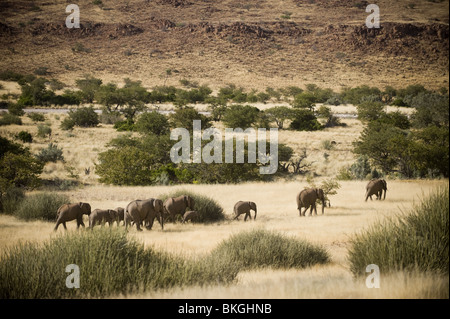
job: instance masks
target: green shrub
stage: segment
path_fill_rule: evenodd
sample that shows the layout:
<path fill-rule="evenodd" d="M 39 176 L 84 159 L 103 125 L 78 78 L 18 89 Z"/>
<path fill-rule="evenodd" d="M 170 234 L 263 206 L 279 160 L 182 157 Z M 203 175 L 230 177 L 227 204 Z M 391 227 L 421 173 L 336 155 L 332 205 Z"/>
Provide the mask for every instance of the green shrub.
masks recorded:
<path fill-rule="evenodd" d="M 351 272 L 355 275 L 364 275 L 366 266 L 370 264 L 378 265 L 381 273 L 400 271 L 433 271 L 445 274 L 449 273 L 449 187 L 447 185 L 436 190 L 432 194 L 425 198 L 407 214 L 389 219 L 385 222 L 379 222 L 351 238 L 351 245 L 348 255 Z"/>
<path fill-rule="evenodd" d="M 128 131 L 133 131 L 134 129 L 134 123 L 131 121 L 127 120 L 121 121 L 120 120 L 114 123 L 114 127 L 117 131 L 121 132 Z"/>
<path fill-rule="evenodd" d="M 83 107 L 75 110 L 71 110 L 69 113 L 69 118 L 74 122 L 76 126 L 85 127 L 93 127 L 98 125 L 99 123 L 99 119 L 98 115 L 95 111 L 92 106 L 90 107 Z"/>
<path fill-rule="evenodd" d="M 152 248 L 144 249 L 144 245 L 134 240 L 128 239 L 125 231 L 118 229 L 95 229 L 91 232 L 74 232 L 62 235 L 42 244 L 21 244 L 10 249 L 0 258 L 0 299 L 27 298 L 94 298 L 123 294 L 141 292 L 158 289 L 164 289 L 176 286 L 199 285 L 223 283 L 229 283 L 236 278 L 238 270 L 222 260 L 205 259 L 197 260 L 191 260 L 157 251 Z M 75 264 L 80 268 L 80 289 L 67 289 L 66 284 L 66 279 L 69 274 L 65 272 L 66 265 Z"/>
<path fill-rule="evenodd" d="M 13 115 L 19 116 L 23 116 L 25 113 L 23 109 L 23 106 L 20 105 L 15 103 L 9 103 L 8 108 L 8 112 Z"/>
<path fill-rule="evenodd" d="M 35 157 L 40 161 L 44 163 L 51 162 L 64 161 L 63 153 L 61 148 L 58 148 L 57 144 L 49 143 L 47 148 L 41 149 L 39 153 Z"/>
<path fill-rule="evenodd" d="M 19 205 L 14 213 L 15 216 L 21 219 L 28 220 L 35 220 L 56 221 L 56 213 L 59 207 L 64 204 L 69 202 L 69 198 L 67 196 L 53 193 L 47 193 L 42 193 L 34 194 L 26 196 L 22 202 Z"/>
<path fill-rule="evenodd" d="M 41 122 L 45 121 L 45 117 L 44 114 L 35 112 L 31 112 L 26 115 L 34 122 Z"/>
<path fill-rule="evenodd" d="M 330 257 L 327 251 L 321 246 L 315 245 L 303 240 L 288 237 L 277 232 L 264 230 L 253 230 L 251 231 L 243 232 L 233 235 L 228 239 L 219 244 L 219 246 L 212 251 L 210 257 L 227 260 L 231 264 L 235 264 L 242 270 L 256 269 L 265 267 L 280 268 L 284 269 L 289 268 L 302 268 L 319 264 L 323 264 L 330 261 Z"/>
<path fill-rule="evenodd" d="M 75 125 L 75 121 L 69 117 L 67 117 L 61 122 L 60 127 L 63 130 L 71 130 L 73 129 Z"/>
<path fill-rule="evenodd" d="M 225 219 L 223 208 L 213 199 L 206 196 L 194 193 L 190 191 L 184 190 L 180 190 L 160 197 L 163 201 L 170 197 L 177 197 L 182 195 L 186 195 L 190 196 L 194 199 L 195 205 L 195 212 L 197 210 L 198 216 L 195 222 L 202 223 L 208 223 L 221 221 Z"/>
<path fill-rule="evenodd" d="M 232 105 L 226 109 L 223 117 L 223 121 L 226 127 L 233 128 L 240 128 L 245 129 L 250 127 L 257 121 L 259 110 L 255 107 L 247 105 Z"/>
<path fill-rule="evenodd" d="M 169 133 L 169 124 L 168 120 L 166 116 L 155 111 L 151 112 L 144 113 L 140 115 L 135 125 L 135 130 L 141 133 L 145 134 L 152 133 L 158 135 L 163 135 Z"/>
<path fill-rule="evenodd" d="M 24 199 L 25 195 L 23 188 L 15 187 L 9 187 L 4 193 L 0 195 L 0 212 L 7 214 L 14 214 L 15 211 L 19 205 L 22 200 Z"/>
<path fill-rule="evenodd" d="M 25 143 L 31 143 L 32 141 L 32 136 L 29 132 L 25 131 L 20 131 L 16 136 L 16 138 Z"/>
<path fill-rule="evenodd" d="M 22 125 L 22 121 L 20 117 L 9 113 L 3 113 L 0 118 L 0 126 L 7 125 L 13 125 L 11 124 L 18 125 Z"/>
<path fill-rule="evenodd" d="M 38 128 L 38 131 L 37 135 L 42 138 L 45 138 L 46 136 L 50 136 L 52 132 L 52 130 L 50 126 L 42 124 L 39 124 L 37 128 Z"/>
<path fill-rule="evenodd" d="M 293 120 L 290 125 L 290 128 L 294 130 L 305 131 L 313 131 L 322 129 L 321 125 L 312 111 L 304 109 L 295 110 Z"/>

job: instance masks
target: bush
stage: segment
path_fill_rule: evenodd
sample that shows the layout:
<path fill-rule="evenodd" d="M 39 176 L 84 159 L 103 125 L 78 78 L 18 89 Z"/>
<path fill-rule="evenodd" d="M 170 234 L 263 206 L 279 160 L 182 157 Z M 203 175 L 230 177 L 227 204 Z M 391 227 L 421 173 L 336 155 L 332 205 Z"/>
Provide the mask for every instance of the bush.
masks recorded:
<path fill-rule="evenodd" d="M 304 131 L 312 131 L 319 130 L 323 127 L 321 125 L 312 111 L 304 109 L 298 109 L 300 110 L 295 110 L 295 115 L 293 118 L 293 120 L 290 125 L 290 128 L 295 130 Z"/>
<path fill-rule="evenodd" d="M 12 187 L 8 188 L 4 193 L 0 195 L 0 212 L 7 214 L 14 214 L 16 209 L 24 198 L 25 196 L 24 190 L 22 188 L 16 187 Z"/>
<path fill-rule="evenodd" d="M 186 195 L 190 196 L 194 199 L 195 205 L 195 211 L 197 211 L 198 215 L 197 219 L 193 222 L 202 223 L 207 223 L 218 222 L 224 220 L 225 216 L 223 212 L 223 208 L 213 199 L 206 196 L 194 193 L 183 189 L 160 197 L 163 201 L 170 197 L 177 197 L 182 195 Z"/>
<path fill-rule="evenodd" d="M 226 109 L 223 117 L 223 121 L 226 127 L 233 128 L 240 128 L 245 129 L 250 127 L 256 122 L 258 118 L 259 110 L 255 107 L 247 105 L 233 105 Z"/>
<path fill-rule="evenodd" d="M 407 214 L 390 219 L 386 222 L 380 222 L 353 237 L 349 251 L 350 270 L 355 275 L 365 275 L 365 269 L 367 265 L 372 264 L 378 265 L 382 273 L 398 271 L 432 271 L 448 275 L 449 269 L 449 189 L 447 185 L 438 189 L 424 199 Z"/>
<path fill-rule="evenodd" d="M 240 270 L 247 270 L 268 267 L 285 269 L 288 268 L 303 268 L 319 264 L 324 264 L 330 261 L 330 257 L 327 251 L 323 247 L 312 244 L 306 241 L 288 237 L 277 232 L 264 230 L 254 230 L 246 232 L 241 232 L 224 241 L 216 248 L 211 253 L 211 257 L 227 260 L 231 264 L 235 264 Z"/>
<path fill-rule="evenodd" d="M 52 130 L 50 126 L 42 124 L 39 124 L 37 128 L 38 128 L 38 131 L 37 135 L 42 138 L 45 138 L 46 136 L 50 136 L 52 132 Z"/>
<path fill-rule="evenodd" d="M 191 260 L 157 251 L 152 248 L 144 249 L 144 245 L 139 243 L 135 240 L 128 239 L 125 232 L 119 229 L 95 229 L 91 232 L 77 232 L 61 235 L 43 244 L 35 244 L 31 243 L 15 246 L 2 256 L 0 260 L 0 299 L 27 298 L 95 298 L 160 289 L 164 289 L 176 286 L 199 285 L 223 283 L 229 283 L 236 278 L 238 270 L 221 260 L 205 259 Z M 68 264 L 76 264 L 80 270 L 80 283 L 81 289 L 67 289 L 66 284 L 66 279 L 69 274 L 64 271 Z"/>
<path fill-rule="evenodd" d="M 58 148 L 57 144 L 49 143 L 47 148 L 41 149 L 40 151 L 36 156 L 36 158 L 40 161 L 44 163 L 51 162 L 55 162 L 59 160 L 64 161 L 63 153 L 61 148 Z"/>
<path fill-rule="evenodd" d="M 120 132 L 129 131 L 133 131 L 134 129 L 134 125 L 133 121 L 127 120 L 123 120 L 125 121 L 117 121 L 114 125 L 113 127 L 118 131 Z"/>
<path fill-rule="evenodd" d="M 53 193 L 47 193 L 42 193 L 34 194 L 26 196 L 22 202 L 19 205 L 14 213 L 15 216 L 21 219 L 28 220 L 37 220 L 52 221 L 56 221 L 56 214 L 59 207 L 64 204 L 69 202 L 69 198 L 66 196 Z"/>
<path fill-rule="evenodd" d="M 26 115 L 34 122 L 41 122 L 45 121 L 45 117 L 44 114 L 35 112 L 31 112 Z"/>
<path fill-rule="evenodd" d="M 4 113 L 0 118 L 0 126 L 7 125 L 13 125 L 11 124 L 18 125 L 22 125 L 22 121 L 20 117 L 9 113 Z"/>
<path fill-rule="evenodd" d="M 166 116 L 155 111 L 151 112 L 147 112 L 140 115 L 135 125 L 135 130 L 143 134 L 152 133 L 156 135 L 163 135 L 169 133 L 169 124 L 168 120 Z"/>
<path fill-rule="evenodd" d="M 23 116 L 25 113 L 23 109 L 23 106 L 20 105 L 15 103 L 9 103 L 8 108 L 8 112 L 13 115 L 19 116 Z"/>
<path fill-rule="evenodd" d="M 16 136 L 16 138 L 25 143 L 32 143 L 32 136 L 29 132 L 25 131 L 20 131 Z"/>
<path fill-rule="evenodd" d="M 93 127 L 98 125 L 99 123 L 99 119 L 98 115 L 95 111 L 92 106 L 90 107 L 83 107 L 76 110 L 71 110 L 69 113 L 69 118 L 74 122 L 76 126 L 85 127 Z"/>
<path fill-rule="evenodd" d="M 61 122 L 60 127 L 63 130 L 71 130 L 73 129 L 75 125 L 75 121 L 69 117 L 67 117 Z"/>
<path fill-rule="evenodd" d="M 191 132 L 193 131 L 193 120 L 200 120 L 202 129 L 203 130 L 210 127 L 211 125 L 210 119 L 204 115 L 201 114 L 192 107 L 186 107 L 184 108 L 179 108 L 172 114 L 170 114 L 169 119 L 170 127 L 175 128 L 184 128 Z"/>

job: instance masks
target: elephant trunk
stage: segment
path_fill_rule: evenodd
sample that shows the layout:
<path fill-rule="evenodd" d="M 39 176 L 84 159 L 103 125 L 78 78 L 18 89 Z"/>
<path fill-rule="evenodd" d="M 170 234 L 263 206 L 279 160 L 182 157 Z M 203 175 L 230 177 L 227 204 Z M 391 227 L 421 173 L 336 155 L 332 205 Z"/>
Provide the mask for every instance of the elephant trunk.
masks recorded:
<path fill-rule="evenodd" d="M 255 207 L 255 211 L 254 220 L 256 220 L 257 213 L 257 209 Z"/>
<path fill-rule="evenodd" d="M 324 213 L 325 203 L 325 199 L 322 199 L 322 216 Z"/>

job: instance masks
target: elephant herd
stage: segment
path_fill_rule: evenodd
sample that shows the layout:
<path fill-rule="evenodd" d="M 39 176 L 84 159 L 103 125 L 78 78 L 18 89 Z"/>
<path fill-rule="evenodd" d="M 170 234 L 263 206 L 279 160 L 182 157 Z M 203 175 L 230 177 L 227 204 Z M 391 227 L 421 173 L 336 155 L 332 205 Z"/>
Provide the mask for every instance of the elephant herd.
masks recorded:
<path fill-rule="evenodd" d="M 119 225 L 122 220 L 126 228 L 133 223 L 140 232 L 143 225 L 149 231 L 152 227 L 156 217 L 163 230 L 164 226 L 164 220 L 168 221 L 169 219 L 175 222 L 177 214 L 182 216 L 182 224 L 190 220 L 194 220 L 198 217 L 198 213 L 194 209 L 195 204 L 194 200 L 191 196 L 181 195 L 182 196 L 168 198 L 164 201 L 152 198 L 145 200 L 135 200 L 129 203 L 126 208 L 118 207 L 114 209 L 96 209 L 91 212 L 91 206 L 87 203 L 82 202 L 62 205 L 57 211 L 57 220 L 54 230 L 56 230 L 61 223 L 66 230 L 66 221 L 77 220 L 77 228 L 84 225 L 83 221 L 83 215 L 89 215 L 89 228 L 93 228 L 95 225 L 108 223 L 110 227 L 115 221 Z M 317 215 L 316 203 L 319 199 L 322 205 L 322 214 L 324 214 L 325 202 L 325 195 L 323 189 L 317 188 L 307 188 L 298 193 L 296 197 L 297 207 L 300 216 L 305 216 L 306 211 L 310 208 L 310 216 L 313 212 Z M 377 200 L 386 199 L 387 184 L 384 179 L 371 179 L 366 187 L 365 201 L 375 195 Z M 234 219 L 237 220 L 240 215 L 245 215 L 244 221 L 251 217 L 251 210 L 254 210 L 254 219 L 256 219 L 257 211 L 257 206 L 255 202 L 247 201 L 238 201 L 234 206 Z"/>

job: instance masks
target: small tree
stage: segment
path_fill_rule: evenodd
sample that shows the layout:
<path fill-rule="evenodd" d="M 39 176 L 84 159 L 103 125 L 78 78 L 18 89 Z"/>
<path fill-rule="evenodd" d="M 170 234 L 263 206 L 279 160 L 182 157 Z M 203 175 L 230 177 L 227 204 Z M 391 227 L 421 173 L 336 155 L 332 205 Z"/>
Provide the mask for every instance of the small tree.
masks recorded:
<path fill-rule="evenodd" d="M 252 126 L 256 121 L 258 117 L 259 110 L 255 107 L 247 105 L 233 105 L 227 108 L 223 117 L 223 121 L 226 127 L 233 128 L 242 128 L 244 129 Z"/>
<path fill-rule="evenodd" d="M 278 128 L 279 129 L 283 129 L 285 121 L 292 118 L 295 113 L 291 108 L 284 106 L 276 106 L 265 110 L 265 112 L 269 117 L 270 120 L 275 122 Z"/>
<path fill-rule="evenodd" d="M 69 113 L 69 118 L 73 121 L 75 125 L 83 127 L 93 127 L 98 125 L 99 124 L 99 120 L 98 115 L 95 111 L 92 106 L 88 107 L 83 107 L 76 110 L 71 110 Z"/>
<path fill-rule="evenodd" d="M 323 127 L 321 125 L 312 111 L 304 109 L 299 109 L 295 111 L 293 119 L 293 120 L 290 125 L 290 128 L 295 130 L 304 131 L 312 131 L 319 130 Z"/>
<path fill-rule="evenodd" d="M 158 135 L 162 135 L 168 133 L 169 129 L 169 122 L 166 116 L 153 110 L 153 112 L 142 113 L 135 124 L 135 130 L 141 133 L 145 134 L 152 133 Z"/>

